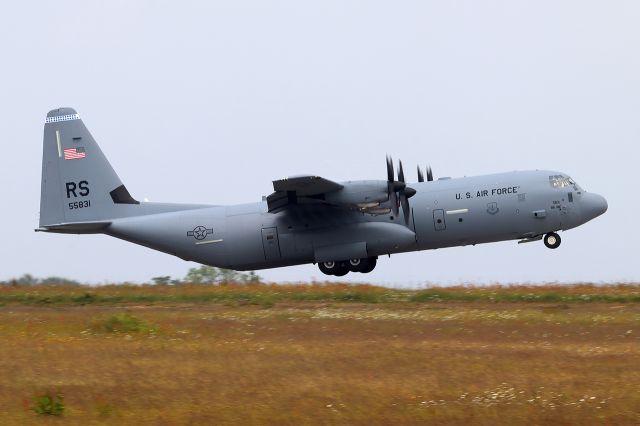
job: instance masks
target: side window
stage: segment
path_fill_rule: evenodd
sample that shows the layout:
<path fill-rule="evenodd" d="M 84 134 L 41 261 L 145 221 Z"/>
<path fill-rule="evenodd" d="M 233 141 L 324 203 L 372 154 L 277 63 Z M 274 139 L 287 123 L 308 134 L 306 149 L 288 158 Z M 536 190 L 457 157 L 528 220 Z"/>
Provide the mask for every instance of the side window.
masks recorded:
<path fill-rule="evenodd" d="M 569 202 L 573 202 L 573 194 L 574 193 L 570 192 L 568 194 L 568 200 Z"/>

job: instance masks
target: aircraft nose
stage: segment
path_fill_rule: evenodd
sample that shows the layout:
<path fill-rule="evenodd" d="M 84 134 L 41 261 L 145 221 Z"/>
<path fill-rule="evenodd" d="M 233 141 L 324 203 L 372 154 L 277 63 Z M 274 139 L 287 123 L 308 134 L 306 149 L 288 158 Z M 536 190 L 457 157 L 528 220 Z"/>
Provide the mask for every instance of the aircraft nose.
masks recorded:
<path fill-rule="evenodd" d="M 589 220 L 601 215 L 606 212 L 608 208 L 608 204 L 606 200 L 603 196 L 597 194 L 591 193 L 584 193 L 582 201 L 582 212 L 584 217 Z"/>

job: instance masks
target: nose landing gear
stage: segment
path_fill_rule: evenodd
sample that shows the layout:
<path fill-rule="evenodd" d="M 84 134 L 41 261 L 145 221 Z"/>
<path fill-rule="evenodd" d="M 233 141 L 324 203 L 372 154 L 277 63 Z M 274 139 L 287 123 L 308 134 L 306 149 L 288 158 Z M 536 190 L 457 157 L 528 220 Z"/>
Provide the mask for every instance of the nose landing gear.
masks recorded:
<path fill-rule="evenodd" d="M 561 239 L 559 235 L 555 232 L 551 232 L 547 234 L 544 237 L 543 241 L 546 247 L 551 249 L 555 249 L 559 247 L 561 243 Z"/>
<path fill-rule="evenodd" d="M 352 259 L 345 261 L 336 261 L 320 262 L 318 265 L 320 271 L 327 275 L 343 276 L 350 272 L 370 273 L 375 267 L 377 262 L 377 258 L 373 257 L 368 258 Z"/>

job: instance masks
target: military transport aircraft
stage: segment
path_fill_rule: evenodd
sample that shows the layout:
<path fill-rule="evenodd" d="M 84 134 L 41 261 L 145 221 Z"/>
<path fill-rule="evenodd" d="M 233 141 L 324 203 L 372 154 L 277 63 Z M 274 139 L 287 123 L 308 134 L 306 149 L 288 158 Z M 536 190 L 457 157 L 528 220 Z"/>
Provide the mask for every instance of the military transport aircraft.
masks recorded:
<path fill-rule="evenodd" d="M 74 109 L 60 108 L 49 112 L 45 119 L 39 231 L 78 234 L 105 234 L 202 264 L 238 270 L 253 270 L 316 262 L 323 273 L 338 276 L 351 272 L 372 272 L 379 256 L 405 252 L 518 239 L 520 243 L 542 240 L 547 247 L 555 250 L 562 242 L 556 231 L 574 228 L 604 213 L 609 206 L 602 196 L 586 192 L 567 174 L 551 171 L 520 171 L 472 177 L 434 179 L 430 168 L 426 168 L 426 178 L 418 166 L 418 182 L 407 183 L 401 161 L 395 176 L 393 161 L 387 156 L 387 180 L 368 180 L 336 182 L 314 175 L 297 176 L 273 181 L 274 192 L 260 202 L 226 206 L 140 202 L 131 196 Z"/>

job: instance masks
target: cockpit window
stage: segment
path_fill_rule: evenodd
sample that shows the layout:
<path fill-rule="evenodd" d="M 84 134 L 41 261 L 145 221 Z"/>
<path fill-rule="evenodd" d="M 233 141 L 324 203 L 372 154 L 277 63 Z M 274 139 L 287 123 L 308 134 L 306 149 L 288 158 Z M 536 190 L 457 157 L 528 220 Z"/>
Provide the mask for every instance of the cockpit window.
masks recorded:
<path fill-rule="evenodd" d="M 581 189 L 573 179 L 567 176 L 561 175 L 554 175 L 549 177 L 550 185 L 554 188 L 558 188 L 558 189 L 562 188 L 571 187 L 576 191 L 581 191 Z"/>

